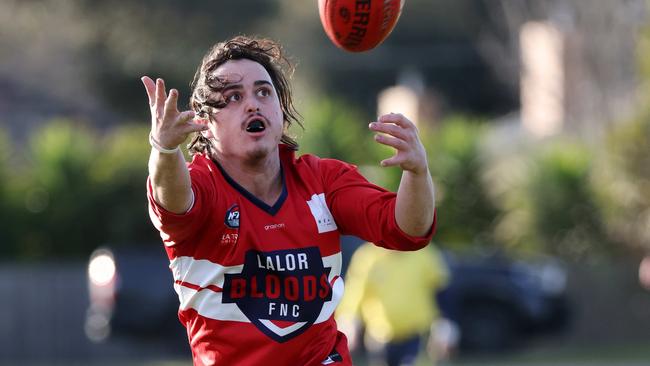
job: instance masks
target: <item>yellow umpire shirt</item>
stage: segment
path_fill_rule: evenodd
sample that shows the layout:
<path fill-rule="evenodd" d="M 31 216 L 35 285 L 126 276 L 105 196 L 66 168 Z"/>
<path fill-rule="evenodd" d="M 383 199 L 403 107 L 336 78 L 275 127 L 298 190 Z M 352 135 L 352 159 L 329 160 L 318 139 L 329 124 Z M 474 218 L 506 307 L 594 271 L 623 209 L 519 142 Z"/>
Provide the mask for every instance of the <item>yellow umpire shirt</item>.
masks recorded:
<path fill-rule="evenodd" d="M 439 253 L 432 244 L 421 250 L 413 252 L 394 251 L 375 246 L 371 243 L 364 243 L 353 255 L 345 278 L 346 282 L 345 292 L 336 314 L 338 320 L 345 322 L 360 316 L 365 325 L 367 334 L 379 342 L 399 341 L 417 334 L 425 333 L 438 316 L 438 307 L 435 300 L 435 293 L 446 285 L 449 277 L 447 266 Z"/>

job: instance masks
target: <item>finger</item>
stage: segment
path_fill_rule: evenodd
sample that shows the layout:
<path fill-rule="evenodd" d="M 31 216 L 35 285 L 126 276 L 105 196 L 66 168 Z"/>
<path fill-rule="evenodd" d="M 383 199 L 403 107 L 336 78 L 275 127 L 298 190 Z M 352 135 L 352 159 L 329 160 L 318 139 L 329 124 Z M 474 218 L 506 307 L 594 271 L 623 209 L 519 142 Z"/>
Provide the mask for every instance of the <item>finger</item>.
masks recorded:
<path fill-rule="evenodd" d="M 165 101 L 164 110 L 166 115 L 177 114 L 178 112 L 177 105 L 178 95 L 178 91 L 175 89 L 171 89 L 168 96 Z"/>
<path fill-rule="evenodd" d="M 393 137 L 387 135 L 383 135 L 379 134 L 375 136 L 375 140 L 379 143 L 389 146 L 401 151 L 407 150 L 409 146 L 404 140 Z"/>
<path fill-rule="evenodd" d="M 208 129 L 208 126 L 205 124 L 193 122 L 190 122 L 185 125 L 183 129 L 183 133 L 188 133 L 204 131 Z"/>
<path fill-rule="evenodd" d="M 161 115 L 158 117 L 162 117 L 163 108 L 165 101 L 167 97 L 166 94 L 164 81 L 162 79 L 158 78 L 156 81 L 156 103 L 155 105 L 157 109 L 157 112 Z"/>
<path fill-rule="evenodd" d="M 397 166 L 401 165 L 403 163 L 404 159 L 398 155 L 396 155 L 392 157 L 381 161 L 380 164 L 382 167 Z"/>
<path fill-rule="evenodd" d="M 376 132 L 380 132 L 388 134 L 405 140 L 408 139 L 408 135 L 404 132 L 407 132 L 402 128 L 393 124 L 387 123 L 377 122 L 373 122 L 369 124 L 369 129 Z"/>
<path fill-rule="evenodd" d="M 156 87 L 154 81 L 150 78 L 147 76 L 142 76 L 141 80 L 146 90 L 149 101 L 149 105 L 152 106 L 154 105 L 155 95 L 155 91 Z"/>
<path fill-rule="evenodd" d="M 189 121 L 194 119 L 195 115 L 195 112 L 193 111 L 183 111 L 185 112 L 181 112 L 178 118 L 179 122 L 181 123 L 185 123 Z"/>
<path fill-rule="evenodd" d="M 378 119 L 378 122 L 388 123 L 392 123 L 402 127 L 404 128 L 415 127 L 415 125 L 408 119 L 401 114 L 397 113 L 391 113 L 380 116 Z"/>

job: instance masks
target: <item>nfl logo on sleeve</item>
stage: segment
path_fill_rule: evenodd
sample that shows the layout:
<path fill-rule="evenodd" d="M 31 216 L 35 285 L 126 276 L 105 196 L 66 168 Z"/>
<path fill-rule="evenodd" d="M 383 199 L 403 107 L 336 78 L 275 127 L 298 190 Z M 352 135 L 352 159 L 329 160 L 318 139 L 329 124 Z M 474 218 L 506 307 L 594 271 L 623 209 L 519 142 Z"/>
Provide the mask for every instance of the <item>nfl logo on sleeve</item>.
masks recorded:
<path fill-rule="evenodd" d="M 324 193 L 312 195 L 311 200 L 307 201 L 308 205 L 317 225 L 319 233 L 323 233 L 337 230 L 337 227 L 332 215 L 327 206 L 325 198 Z"/>

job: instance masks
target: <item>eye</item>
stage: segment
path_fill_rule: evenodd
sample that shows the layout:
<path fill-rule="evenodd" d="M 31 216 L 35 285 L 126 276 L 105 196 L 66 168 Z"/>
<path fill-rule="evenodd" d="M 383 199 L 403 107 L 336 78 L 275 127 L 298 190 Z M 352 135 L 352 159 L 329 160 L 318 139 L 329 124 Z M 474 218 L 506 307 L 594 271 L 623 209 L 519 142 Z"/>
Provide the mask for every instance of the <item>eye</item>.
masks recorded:
<path fill-rule="evenodd" d="M 271 90 L 270 92 L 269 88 L 261 88 L 257 91 L 257 95 L 261 97 L 265 97 L 270 95 L 271 94 Z"/>
<path fill-rule="evenodd" d="M 226 103 L 235 102 L 241 100 L 241 95 L 238 93 L 232 93 L 225 98 L 226 102 Z"/>

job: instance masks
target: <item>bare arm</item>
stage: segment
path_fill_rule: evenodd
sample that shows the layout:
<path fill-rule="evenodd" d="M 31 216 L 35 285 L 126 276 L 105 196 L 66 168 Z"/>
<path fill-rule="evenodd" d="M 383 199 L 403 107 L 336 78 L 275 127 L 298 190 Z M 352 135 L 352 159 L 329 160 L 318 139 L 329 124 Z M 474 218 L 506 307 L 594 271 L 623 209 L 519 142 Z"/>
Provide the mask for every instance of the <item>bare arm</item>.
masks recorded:
<path fill-rule="evenodd" d="M 378 121 L 370 123 L 369 127 L 372 131 L 379 132 L 375 137 L 376 142 L 395 148 L 397 151 L 395 155 L 381 162 L 381 166 L 398 166 L 403 169 L 403 173 L 398 190 L 395 211 L 395 219 L 401 230 L 412 236 L 422 236 L 427 235 L 433 221 L 435 204 L 434 199 L 434 188 L 428 167 L 425 150 L 419 138 L 416 126 L 409 120 L 400 114 L 391 114 L 379 116 Z"/>
<path fill-rule="evenodd" d="M 155 148 L 151 150 L 148 167 L 150 180 L 153 190 L 153 197 L 155 201 L 168 211 L 179 214 L 186 212 L 192 204 L 193 197 L 189 172 L 183 155 L 180 149 L 176 149 L 184 141 L 191 132 L 204 130 L 208 127 L 204 124 L 193 122 L 194 112 L 190 111 L 179 112 L 177 107 L 178 91 L 172 88 L 167 96 L 163 79 L 157 79 L 155 83 L 151 78 L 144 76 L 142 80 L 148 95 L 152 119 L 151 138 L 156 144 L 164 149 L 177 151 L 166 154 Z"/>

